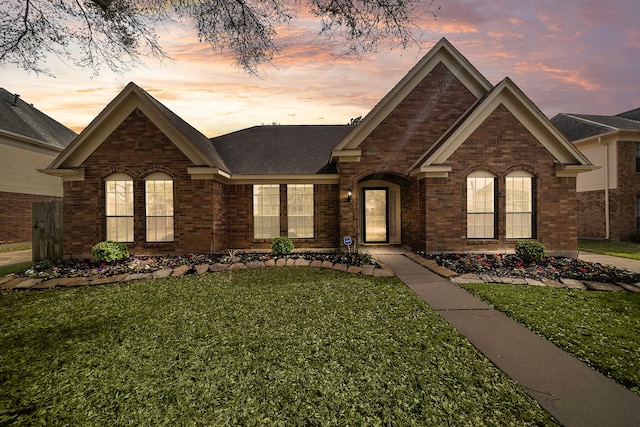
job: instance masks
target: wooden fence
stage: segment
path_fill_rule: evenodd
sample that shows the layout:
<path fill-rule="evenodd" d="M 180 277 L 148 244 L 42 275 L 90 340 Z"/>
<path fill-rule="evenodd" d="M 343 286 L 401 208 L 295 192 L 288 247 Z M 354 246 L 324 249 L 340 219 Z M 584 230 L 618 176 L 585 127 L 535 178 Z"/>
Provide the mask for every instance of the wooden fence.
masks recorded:
<path fill-rule="evenodd" d="M 63 218 L 63 205 L 61 201 L 51 201 L 49 202 L 34 202 L 32 205 L 32 222 L 33 226 L 32 235 L 32 258 L 33 262 L 37 262 L 45 260 L 55 261 L 63 259 L 63 234 L 62 230 Z"/>

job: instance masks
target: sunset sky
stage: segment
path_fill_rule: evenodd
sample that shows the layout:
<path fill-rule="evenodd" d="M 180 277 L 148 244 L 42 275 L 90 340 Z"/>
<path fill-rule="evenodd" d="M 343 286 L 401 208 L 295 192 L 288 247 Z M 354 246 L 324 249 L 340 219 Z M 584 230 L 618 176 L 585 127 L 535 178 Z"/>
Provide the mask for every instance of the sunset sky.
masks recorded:
<path fill-rule="evenodd" d="M 195 31 L 187 27 L 171 27 L 162 34 L 162 44 L 174 61 L 149 61 L 120 75 L 105 69 L 93 80 L 88 71 L 75 70 L 55 60 L 47 64 L 56 77 L 39 76 L 8 65 L 0 69 L 0 85 L 58 121 L 79 132 L 132 80 L 204 134 L 211 137 L 260 124 L 346 124 L 351 118 L 366 114 L 428 51 L 442 37 L 446 37 L 493 85 L 508 76 L 550 117 L 560 112 L 599 114 L 617 114 L 640 106 L 640 2 L 636 0 L 572 0 L 568 1 L 486 0 L 435 0 L 441 8 L 436 20 L 426 15 L 420 20 L 422 46 L 404 50 L 380 45 L 378 53 L 359 58 L 335 56 L 336 44 L 317 35 L 319 24 L 301 17 L 279 33 L 280 40 L 289 46 L 269 64 L 263 65 L 257 77 L 248 75 L 235 68 L 231 57 L 217 53 L 195 41 Z"/>

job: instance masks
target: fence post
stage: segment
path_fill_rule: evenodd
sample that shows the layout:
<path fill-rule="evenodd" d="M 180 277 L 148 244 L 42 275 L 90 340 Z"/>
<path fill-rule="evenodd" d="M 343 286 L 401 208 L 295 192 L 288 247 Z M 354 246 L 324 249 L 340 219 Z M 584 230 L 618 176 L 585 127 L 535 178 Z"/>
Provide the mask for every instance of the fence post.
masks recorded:
<path fill-rule="evenodd" d="M 49 202 L 34 202 L 32 205 L 32 261 L 37 262 L 47 260 L 55 261 L 63 259 L 63 241 L 62 230 L 63 216 L 62 201 L 53 201 Z"/>

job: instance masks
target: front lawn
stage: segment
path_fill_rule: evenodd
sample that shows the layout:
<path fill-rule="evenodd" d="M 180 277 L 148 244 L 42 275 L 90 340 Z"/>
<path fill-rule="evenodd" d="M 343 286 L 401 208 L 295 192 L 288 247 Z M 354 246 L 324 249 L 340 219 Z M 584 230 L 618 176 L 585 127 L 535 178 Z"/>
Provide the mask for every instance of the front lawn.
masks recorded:
<path fill-rule="evenodd" d="M 599 240 L 578 239 L 578 250 L 608 255 L 640 260 L 640 244 L 632 242 L 622 242 Z"/>
<path fill-rule="evenodd" d="M 0 424 L 41 425 L 386 425 L 555 425 L 550 416 L 397 279 L 384 279 L 320 269 L 290 267 L 260 269 L 46 292 L 0 292 Z"/>
<path fill-rule="evenodd" d="M 520 286 L 493 284 L 466 284 L 461 286 L 527 327 L 636 393 L 640 395 L 640 294 L 608 292 L 593 292 L 530 286 Z"/>

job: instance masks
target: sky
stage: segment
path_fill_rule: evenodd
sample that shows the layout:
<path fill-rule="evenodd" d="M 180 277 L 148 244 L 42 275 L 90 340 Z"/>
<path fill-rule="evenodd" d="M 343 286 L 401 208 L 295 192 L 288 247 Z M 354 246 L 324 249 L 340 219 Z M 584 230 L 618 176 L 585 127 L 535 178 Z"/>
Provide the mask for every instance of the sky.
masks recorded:
<path fill-rule="evenodd" d="M 0 68 L 0 86 L 79 133 L 132 80 L 205 135 L 212 137 L 261 124 L 347 124 L 351 118 L 366 115 L 441 38 L 445 37 L 494 85 L 507 76 L 550 118 L 561 112 L 611 115 L 640 107 L 640 2 L 636 0 L 482 0 L 434 0 L 439 8 L 436 19 L 425 14 L 419 21 L 421 45 L 404 49 L 381 44 L 376 52 L 359 58 L 336 55 L 339 45 L 318 35 L 319 24 L 303 15 L 279 32 L 279 41 L 287 46 L 254 76 L 237 69 L 232 58 L 197 43 L 195 31 L 186 26 L 171 26 L 161 32 L 161 43 L 173 60 L 163 62 L 153 59 L 120 74 L 104 69 L 94 78 L 89 71 L 74 69 L 54 59 L 46 65 L 56 77 L 29 73 L 10 64 Z"/>

